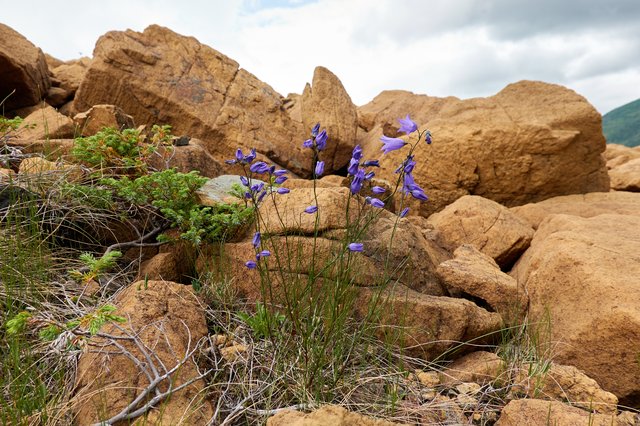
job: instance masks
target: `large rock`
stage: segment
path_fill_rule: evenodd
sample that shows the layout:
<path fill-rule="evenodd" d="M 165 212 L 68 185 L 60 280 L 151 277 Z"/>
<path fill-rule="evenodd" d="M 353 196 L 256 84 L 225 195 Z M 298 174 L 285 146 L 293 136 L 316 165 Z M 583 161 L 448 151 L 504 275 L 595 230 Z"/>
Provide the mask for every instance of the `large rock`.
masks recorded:
<path fill-rule="evenodd" d="M 323 67 L 317 67 L 314 72 L 312 85 L 307 84 L 300 99 L 301 105 L 301 117 L 304 129 L 311 129 L 317 122 L 321 123 L 322 128 L 326 128 L 329 138 L 326 150 L 321 153 L 320 158 L 325 161 L 325 173 L 329 173 L 340 169 L 348 164 L 351 157 L 352 151 L 356 144 L 357 120 L 357 110 L 339 79 L 330 71 Z"/>
<path fill-rule="evenodd" d="M 118 328 L 112 325 L 105 325 L 101 331 L 109 335 L 123 336 L 123 329 L 138 337 L 152 357 L 160 374 L 177 366 L 178 361 L 195 348 L 200 340 L 208 334 L 204 313 L 190 287 L 166 281 L 140 281 L 130 285 L 118 298 L 116 314 L 127 318 L 127 323 Z M 79 359 L 76 388 L 82 404 L 77 410 L 76 421 L 79 425 L 93 424 L 112 417 L 133 401 L 136 396 L 149 384 L 149 378 L 140 370 L 140 365 L 145 366 L 152 375 L 148 360 L 134 342 L 123 340 L 117 342 L 137 360 L 127 356 L 113 343 L 94 336 Z M 193 424 L 205 424 L 214 414 L 204 392 L 204 381 L 200 379 L 179 391 L 172 393 L 171 397 L 160 402 L 145 417 L 133 419 L 138 424 L 171 425 L 182 423 Z M 174 388 L 198 376 L 198 367 L 190 357 L 184 364 L 171 374 L 171 379 L 162 381 L 158 387 L 161 392 L 167 391 L 170 381 Z"/>
<path fill-rule="evenodd" d="M 73 97 L 77 91 L 85 75 L 87 70 L 91 63 L 91 58 L 83 57 L 76 60 L 69 61 L 61 64 L 55 67 L 51 70 L 54 79 L 57 80 L 58 86 L 66 92 L 69 97 Z"/>
<path fill-rule="evenodd" d="M 640 192 L 640 158 L 636 158 L 614 168 L 608 171 L 611 181 L 611 189 L 618 191 L 625 191 Z"/>
<path fill-rule="evenodd" d="M 533 398 L 539 398 L 552 399 L 569 403 L 582 408 L 605 414 L 615 414 L 617 410 L 618 399 L 614 394 L 605 391 L 592 379 L 575 367 L 551 363 L 546 372 L 533 374 L 531 373 L 537 369 L 527 365 L 520 367 L 515 377 L 514 389 Z"/>
<path fill-rule="evenodd" d="M 474 247 L 466 244 L 459 247 L 454 253 L 454 259 L 448 260 L 440 264 L 437 268 L 436 273 L 454 295 L 471 296 L 480 301 L 492 311 L 500 313 L 505 320 L 512 320 L 520 317 L 527 307 L 528 301 L 523 288 L 518 286 L 517 280 L 501 271 L 493 259 L 479 251 Z"/>
<path fill-rule="evenodd" d="M 640 288 L 637 278 L 640 274 L 640 217 L 617 214 L 602 214 L 588 218 L 558 214 L 548 216 L 542 221 L 528 250 L 520 259 L 511 273 L 527 289 L 529 296 L 529 314 L 532 322 L 549 324 L 549 335 L 540 337 L 554 344 L 554 359 L 560 363 L 577 367 L 594 379 L 606 390 L 614 393 L 624 405 L 640 407 L 640 369 L 637 364 L 640 351 Z"/>
<path fill-rule="evenodd" d="M 546 426 L 550 425 L 559 426 L 632 426 L 636 424 L 633 418 L 634 416 L 629 417 L 628 413 L 622 413 L 618 416 L 606 414 L 594 414 L 588 411 L 555 401 L 546 401 L 538 399 L 523 399 L 510 401 L 503 409 L 500 418 L 495 424 L 497 426 Z"/>
<path fill-rule="evenodd" d="M 397 119 L 409 113 L 422 129 L 429 128 L 433 135 L 433 145 L 419 143 L 414 153 L 417 163 L 414 172 L 416 182 L 424 187 L 431 201 L 420 206 L 420 213 L 426 215 L 441 209 L 463 195 L 474 194 L 511 206 L 537 201 L 560 195 L 609 190 L 609 181 L 602 153 L 605 149 L 605 140 L 602 134 L 600 114 L 581 96 L 564 87 L 540 82 L 524 81 L 509 85 L 493 97 L 462 100 L 455 98 L 436 98 L 399 91 L 383 92 L 367 105 L 359 108 L 359 122 L 362 129 L 359 139 L 364 148 L 365 157 L 379 157 L 381 144 L 378 139 L 384 134 L 394 137 L 399 126 Z M 381 176 L 393 181 L 394 171 L 407 152 L 406 148 L 381 157 Z M 406 140 L 416 142 L 411 136 Z"/>
<path fill-rule="evenodd" d="M 401 424 L 374 418 L 351 412 L 340 406 L 334 405 L 328 405 L 308 413 L 292 410 L 285 410 L 278 413 L 271 417 L 267 421 L 267 426 L 365 426 L 392 426 Z"/>
<path fill-rule="evenodd" d="M 121 130 L 135 127 L 134 121 L 132 117 L 124 112 L 121 108 L 113 105 L 95 105 L 86 111 L 77 114 L 73 117 L 73 121 L 77 129 L 78 136 L 90 136 L 94 135 L 106 127 L 110 127 L 119 130 Z"/>
<path fill-rule="evenodd" d="M 572 195 L 556 197 L 536 203 L 532 203 L 525 205 L 511 208 L 511 210 L 527 222 L 536 230 L 542 221 L 548 216 L 554 214 L 565 214 L 587 218 L 597 216 L 603 214 L 614 214 L 640 216 L 640 195 L 628 192 L 601 192 L 581 195 Z"/>
<path fill-rule="evenodd" d="M 72 120 L 68 117 L 59 113 L 56 109 L 48 105 L 33 112 L 26 117 L 17 135 L 22 139 L 34 141 L 36 140 L 57 139 L 66 139 L 74 137 L 75 127 Z"/>
<path fill-rule="evenodd" d="M 508 269 L 513 263 L 528 247 L 533 236 L 533 229 L 523 220 L 503 206 L 491 200 L 477 196 L 463 196 L 440 212 L 429 217 L 428 221 L 438 233 L 438 241 L 444 248 L 453 251 L 463 244 L 470 244 L 495 260 L 497 264 L 504 268 Z"/>
<path fill-rule="evenodd" d="M 107 33 L 98 40 L 94 52 L 94 58 L 76 95 L 75 104 L 77 110 L 84 111 L 96 104 L 114 104 L 133 116 L 137 124 L 170 124 L 176 134 L 201 138 L 210 152 L 219 161 L 232 157 L 237 147 L 254 148 L 277 163 L 303 175 L 310 174 L 311 161 L 308 153 L 303 152 L 301 144 L 310 130 L 302 130 L 302 123 L 292 120 L 284 107 L 284 98 L 269 86 L 239 67 L 238 63 L 215 50 L 198 42 L 195 38 L 182 36 L 160 26 L 152 25 L 141 33 L 131 31 Z"/>
<path fill-rule="evenodd" d="M 3 109 L 8 111 L 23 107 L 37 104 L 47 93 L 51 85 L 46 60 L 42 51 L 17 32 L 4 24 L 0 24 L 0 65 L 0 100 L 7 98 L 4 102 Z M 14 91 L 13 95 L 9 96 Z"/>

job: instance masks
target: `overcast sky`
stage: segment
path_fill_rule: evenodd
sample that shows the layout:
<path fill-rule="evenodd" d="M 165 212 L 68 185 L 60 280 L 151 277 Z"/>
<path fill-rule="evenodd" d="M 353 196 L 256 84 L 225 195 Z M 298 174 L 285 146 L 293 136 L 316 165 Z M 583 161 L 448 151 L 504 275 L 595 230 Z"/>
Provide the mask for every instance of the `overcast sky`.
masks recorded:
<path fill-rule="evenodd" d="M 108 31 L 130 29 L 141 31 L 151 23 L 164 25 L 179 33 L 193 36 L 239 62 L 241 66 L 285 95 L 291 92 L 300 93 L 317 65 L 326 66 L 338 76 L 356 104 L 365 104 L 385 89 L 403 89 L 434 96 L 456 96 L 463 98 L 493 95 L 509 83 L 524 79 L 540 80 L 565 85 L 584 95 L 602 114 L 640 97 L 640 0 L 240 0 L 106 0 L 100 1 L 0 0 L 0 21 L 12 27 L 46 52 L 64 60 L 91 55 L 97 38 Z"/>

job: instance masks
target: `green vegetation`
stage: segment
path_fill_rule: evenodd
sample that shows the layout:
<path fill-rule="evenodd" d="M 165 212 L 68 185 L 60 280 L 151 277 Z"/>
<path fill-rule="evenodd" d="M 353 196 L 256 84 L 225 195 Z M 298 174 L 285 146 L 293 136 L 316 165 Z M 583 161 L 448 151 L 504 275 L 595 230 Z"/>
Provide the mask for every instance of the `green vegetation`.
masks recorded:
<path fill-rule="evenodd" d="M 603 131 L 608 143 L 612 143 L 625 145 L 631 147 L 640 145 L 640 99 L 639 99 L 615 109 L 605 114 L 602 119 Z"/>

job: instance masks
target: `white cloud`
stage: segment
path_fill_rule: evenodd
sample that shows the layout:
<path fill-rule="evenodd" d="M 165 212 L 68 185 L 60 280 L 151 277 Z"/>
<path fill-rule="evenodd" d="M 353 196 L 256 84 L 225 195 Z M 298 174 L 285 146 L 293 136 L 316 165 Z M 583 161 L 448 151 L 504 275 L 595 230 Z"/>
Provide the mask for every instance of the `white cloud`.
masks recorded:
<path fill-rule="evenodd" d="M 100 4 L 75 0 L 64 2 L 65 7 L 46 1 L 11 2 L 2 7 L 6 22 L 47 52 L 64 59 L 90 54 L 98 37 L 107 31 L 131 28 L 139 31 L 154 22 L 180 33 L 193 36 L 229 56 L 281 93 L 301 92 L 306 82 L 311 80 L 314 67 L 322 64 L 337 74 L 356 104 L 364 104 L 384 89 L 403 89 L 436 96 L 476 97 L 492 95 L 511 82 L 523 79 L 541 80 L 566 85 L 585 95 L 602 113 L 640 96 L 640 3 L 635 0 L 577 0 L 562 2 L 543 0 L 532 2 L 520 0 L 375 0 L 229 0 L 176 2 L 172 0 L 138 1 L 114 0 Z"/>

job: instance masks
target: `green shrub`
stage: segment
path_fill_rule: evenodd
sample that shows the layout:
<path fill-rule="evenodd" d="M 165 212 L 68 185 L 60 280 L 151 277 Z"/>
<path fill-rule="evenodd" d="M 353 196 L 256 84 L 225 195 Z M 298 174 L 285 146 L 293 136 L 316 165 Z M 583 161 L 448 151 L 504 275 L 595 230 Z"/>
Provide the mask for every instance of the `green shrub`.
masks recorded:
<path fill-rule="evenodd" d="M 171 227 L 177 227 L 182 232 L 180 237 L 198 246 L 203 240 L 212 241 L 221 241 L 232 237 L 236 231 L 251 220 L 253 209 L 239 203 L 233 204 L 220 204 L 210 207 L 205 207 L 198 204 L 197 191 L 208 179 L 200 176 L 197 171 L 186 173 L 177 172 L 174 168 L 152 173 L 133 179 L 126 177 L 120 179 L 106 178 L 101 181 L 115 190 L 116 194 L 134 205 L 150 205 L 156 208 L 169 223 Z"/>

